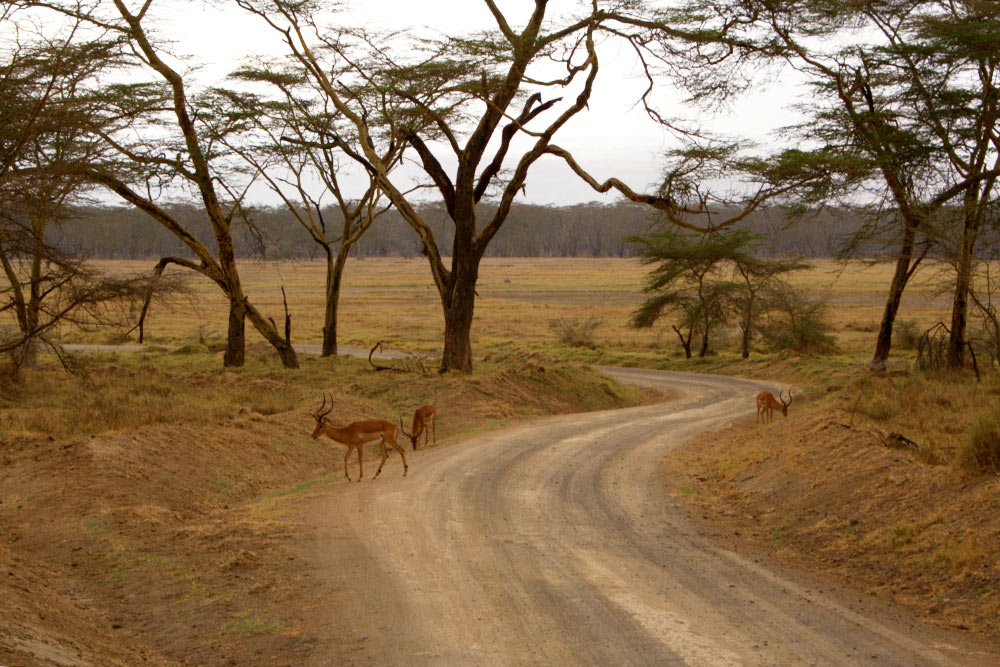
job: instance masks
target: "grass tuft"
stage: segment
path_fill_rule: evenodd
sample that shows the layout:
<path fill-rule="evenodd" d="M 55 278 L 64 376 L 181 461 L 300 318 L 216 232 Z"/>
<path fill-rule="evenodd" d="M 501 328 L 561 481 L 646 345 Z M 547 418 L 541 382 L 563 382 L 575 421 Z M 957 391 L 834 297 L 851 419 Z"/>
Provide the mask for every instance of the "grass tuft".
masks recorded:
<path fill-rule="evenodd" d="M 956 458 L 956 462 L 959 467 L 969 471 L 993 474 L 1000 474 L 1000 411 L 995 411 L 981 417 L 973 426 L 964 444 L 959 448 Z"/>

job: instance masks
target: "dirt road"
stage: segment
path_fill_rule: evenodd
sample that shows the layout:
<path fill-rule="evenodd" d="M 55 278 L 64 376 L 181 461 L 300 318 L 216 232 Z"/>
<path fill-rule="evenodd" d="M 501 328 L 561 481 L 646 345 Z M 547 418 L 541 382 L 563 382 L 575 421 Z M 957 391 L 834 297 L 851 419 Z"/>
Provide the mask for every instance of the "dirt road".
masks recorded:
<path fill-rule="evenodd" d="M 321 573 L 316 592 L 329 597 L 327 611 L 316 621 L 329 644 L 317 646 L 316 664 L 407 665 L 909 665 L 1000 665 L 1000 653 L 961 636 L 924 625 L 904 613 L 857 594 L 736 553 L 718 537 L 704 536 L 667 492 L 657 467 L 665 454 L 694 433 L 749 412 L 762 383 L 727 378 L 610 368 L 608 373 L 626 382 L 666 386 L 683 394 L 678 401 L 642 408 L 546 418 L 411 455 L 409 477 L 401 478 L 401 464 L 394 455 L 377 481 L 338 485 L 309 509 L 317 533 L 304 559 Z"/>

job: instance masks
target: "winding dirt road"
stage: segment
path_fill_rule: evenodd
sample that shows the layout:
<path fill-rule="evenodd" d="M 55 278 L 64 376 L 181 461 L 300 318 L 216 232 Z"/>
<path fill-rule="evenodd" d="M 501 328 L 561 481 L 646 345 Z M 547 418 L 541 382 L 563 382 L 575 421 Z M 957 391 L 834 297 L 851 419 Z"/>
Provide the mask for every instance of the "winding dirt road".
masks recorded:
<path fill-rule="evenodd" d="M 433 665 L 1000 665 L 1000 652 L 959 635 L 923 625 L 907 614 L 846 590 L 739 555 L 714 538 L 702 535 L 664 488 L 657 466 L 667 452 L 697 432 L 753 411 L 753 395 L 768 384 L 730 378 L 609 368 L 606 372 L 625 382 L 666 387 L 684 394 L 678 401 L 646 407 L 538 419 L 460 443 L 411 454 L 409 476 L 402 479 L 399 458 L 391 458 L 378 481 L 338 485 L 309 509 L 316 537 L 307 555 L 330 594 L 325 616 L 316 620 L 329 643 L 319 645 L 314 664 Z"/>

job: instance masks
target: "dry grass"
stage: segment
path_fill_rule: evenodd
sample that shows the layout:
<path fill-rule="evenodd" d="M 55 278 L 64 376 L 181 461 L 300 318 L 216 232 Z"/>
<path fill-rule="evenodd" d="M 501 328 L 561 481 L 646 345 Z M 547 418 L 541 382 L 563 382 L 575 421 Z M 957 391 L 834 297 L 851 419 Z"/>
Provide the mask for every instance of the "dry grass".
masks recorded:
<path fill-rule="evenodd" d="M 831 392 L 814 391 L 771 425 L 754 425 L 752 416 L 686 445 L 662 460 L 675 495 L 701 507 L 697 514 L 712 523 L 714 532 L 741 534 L 741 548 L 762 551 L 801 568 L 817 570 L 915 609 L 935 623 L 974 630 L 982 636 L 1000 637 L 1000 588 L 1000 540 L 1000 479 L 966 467 L 955 457 L 981 430 L 969 427 L 984 415 L 994 414 L 1000 388 L 996 381 L 977 389 L 968 379 L 941 377 L 926 378 L 919 374 L 885 378 L 860 371 L 845 378 L 844 388 Z M 917 449 L 890 447 L 885 435 L 899 431 L 918 442 Z M 995 453 L 996 421 L 986 427 L 986 451 Z M 865 407 L 866 400 L 886 396 L 877 409 Z M 856 404 L 849 399 L 858 392 L 864 398 Z"/>
<path fill-rule="evenodd" d="M 995 400 L 989 412 L 980 417 L 974 424 L 964 443 L 959 448 L 956 459 L 957 464 L 967 470 L 996 474 L 1000 474 L 1000 413 L 997 409 Z"/>
<path fill-rule="evenodd" d="M 886 433 L 899 433 L 916 442 L 918 456 L 929 464 L 956 463 L 964 459 L 968 469 L 970 461 L 965 460 L 975 426 L 983 448 L 988 449 L 989 432 L 989 418 L 996 413 L 996 406 L 1000 401 L 1000 377 L 995 373 L 986 374 L 982 383 L 976 383 L 969 374 L 912 372 L 888 377 L 865 374 L 857 376 L 836 398 L 839 407 L 847 415 L 846 420 L 858 424 L 866 423 Z M 988 467 L 978 466 L 978 471 L 993 472 Z"/>
<path fill-rule="evenodd" d="M 864 586 L 881 587 L 900 598 L 948 599 L 927 611 L 996 634 L 997 531 L 967 510 L 983 506 L 996 515 L 1000 497 L 994 477 L 970 487 L 967 469 L 939 465 L 995 449 L 999 379 L 992 373 L 978 386 L 969 375 L 928 375 L 911 372 L 913 351 L 894 352 L 895 373 L 873 376 L 866 370 L 891 268 L 853 264 L 846 272 L 830 261 L 795 276 L 792 283 L 828 301 L 841 354 L 824 358 L 759 354 L 739 360 L 731 333 L 725 350 L 706 359 L 684 361 L 670 329 L 630 330 L 628 316 L 644 297 L 640 289 L 647 268 L 632 259 L 491 259 L 483 263 L 473 334 L 474 352 L 481 356 L 474 375 L 377 374 L 359 359 L 301 357 L 302 369 L 286 371 L 249 328 L 251 347 L 246 367 L 227 371 L 213 349 L 225 331 L 225 303 L 213 284 L 193 283 L 194 296 L 185 302 L 155 305 L 147 328 L 152 342 L 181 347 L 85 358 L 86 377 L 69 377 L 51 363 L 23 371 L 16 391 L 0 383 L 0 444 L 4 472 L 21 471 L 20 486 L 3 506 L 22 533 L 19 548 L 30 542 L 43 554 L 83 526 L 84 539 L 101 560 L 98 586 L 123 585 L 122 608 L 156 604 L 167 573 L 177 611 L 170 623 L 150 611 L 146 636 L 167 636 L 180 623 L 178 646 L 212 652 L 211 631 L 193 635 L 181 614 L 216 606 L 228 635 L 257 636 L 273 626 L 256 608 L 229 610 L 220 581 L 269 557 L 280 561 L 279 528 L 264 538 L 246 525 L 247 500 L 285 485 L 286 494 L 258 501 L 262 528 L 280 502 L 328 479 L 315 471 L 332 469 L 327 444 L 309 441 L 310 412 L 324 389 L 335 394 L 337 420 L 399 415 L 426 401 L 449 407 L 438 425 L 442 442 L 505 423 L 515 416 L 609 407 L 640 402 L 643 396 L 560 360 L 662 367 L 779 379 L 800 388 L 790 416 L 764 428 L 740 423 L 713 448 L 689 448 L 690 459 L 681 458 L 679 494 L 735 515 L 798 564 L 812 557 L 829 570 L 852 565 Z M 439 349 L 443 328 L 439 300 L 423 260 L 372 259 L 350 263 L 341 308 L 341 344 L 366 348 L 377 340 L 430 354 Z M 244 269 L 245 291 L 267 314 L 280 315 L 282 284 L 289 295 L 295 342 L 319 342 L 323 287 L 322 264 L 286 262 Z M 948 303 L 929 280 L 920 279 L 908 290 L 900 315 L 920 331 L 947 314 Z M 552 321 L 579 323 L 587 317 L 603 324 L 592 332 L 597 349 L 572 348 L 558 341 Z M 916 452 L 888 450 L 880 440 L 892 430 L 920 444 Z M 66 330 L 61 332 L 65 342 L 112 342 L 112 335 Z M 193 507 L 207 508 L 199 523 L 163 532 Z M 149 270 L 153 262 L 104 262 L 110 272 Z M 68 528 L 52 523 L 55 510 L 88 517 Z M 240 579 L 242 601 L 260 594 L 252 577 Z M 91 493 L 88 504 L 69 502 L 71 493 Z M 223 549 L 196 562 L 207 546 Z M 77 558 L 60 546 L 58 558 Z"/>
<path fill-rule="evenodd" d="M 133 354 L 87 356 L 84 360 L 86 375 L 69 376 L 53 363 L 43 364 L 39 369 L 22 371 L 23 379 L 16 391 L 0 391 L 0 441 L 10 437 L 44 435 L 63 438 L 129 431 L 156 424 L 212 425 L 243 415 L 274 415 L 313 408 L 325 391 L 365 402 L 368 416 L 381 415 L 389 419 L 412 412 L 413 406 L 428 402 L 449 404 L 458 413 L 466 403 L 474 404 L 460 420 L 452 420 L 450 427 L 477 428 L 476 419 L 501 420 L 516 415 L 604 408 L 643 402 L 641 392 L 608 381 L 596 372 L 537 357 L 530 359 L 519 356 L 481 363 L 475 376 L 377 373 L 364 360 L 346 357 L 324 359 L 303 355 L 300 370 L 284 370 L 274 355 L 257 352 L 243 369 L 222 369 L 220 355 L 202 351 L 155 350 Z M 562 404 L 552 403 L 549 393 L 567 398 Z M 490 399 L 481 405 L 476 404 L 483 395 Z"/>
<path fill-rule="evenodd" d="M 628 327 L 629 314 L 645 298 L 640 289 L 648 267 L 633 259 L 575 258 L 569 259 L 486 259 L 482 266 L 473 335 L 474 352 L 482 357 L 476 368 L 490 375 L 530 355 L 576 362 L 658 367 L 781 378 L 811 390 L 845 389 L 843 396 L 866 398 L 859 406 L 840 405 L 923 443 L 930 461 L 950 461 L 967 438 L 967 427 L 981 420 L 993 394 L 969 384 L 967 377 L 907 375 L 901 378 L 852 377 L 869 358 L 892 266 L 817 261 L 813 270 L 797 272 L 790 282 L 827 303 L 841 354 L 802 359 L 754 353 L 748 361 L 738 358 L 734 331 L 723 332 L 711 357 L 686 361 L 667 325 L 641 330 Z M 0 431 L 69 434 L 131 429 L 144 424 L 176 422 L 211 423 L 245 408 L 259 414 L 274 414 L 299 407 L 339 381 L 343 390 L 379 398 L 388 412 L 406 404 L 403 395 L 379 395 L 369 384 L 367 366 L 349 359 L 319 360 L 302 355 L 303 370 L 291 374 L 277 366 L 263 341 L 248 327 L 251 350 L 247 368 L 224 372 L 209 351 L 223 340 L 227 305 L 214 284 L 193 282 L 194 296 L 180 303 L 154 305 L 147 328 L 149 341 L 180 348 L 92 359 L 90 380 L 76 388 L 59 374 L 39 375 L 23 383 L 16 400 L 0 390 Z M 395 347 L 433 355 L 440 347 L 443 325 L 438 297 L 423 259 L 368 259 L 349 263 L 343 292 L 340 321 L 340 344 L 366 349 L 379 339 Z M 290 261 L 246 266 L 243 271 L 245 290 L 268 313 L 280 313 L 282 285 L 288 292 L 295 342 L 319 343 L 323 301 L 324 263 Z M 916 276 L 905 297 L 899 319 L 909 335 L 947 316 L 948 298 L 938 297 L 933 272 Z M 587 346 L 573 346 L 552 323 L 601 323 L 587 331 Z M 107 261 L 101 264 L 111 274 L 149 270 L 150 262 Z M 94 335 L 68 329 L 60 333 L 66 342 L 109 342 L 109 333 Z M 897 368 L 911 368 L 913 353 L 904 343 L 893 353 Z M 60 397 L 66 386 L 81 397 L 73 403 Z"/>
<path fill-rule="evenodd" d="M 595 343 L 611 355 L 633 354 L 643 358 L 677 353 L 680 347 L 667 325 L 637 331 L 628 326 L 629 314 L 644 300 L 641 288 L 648 269 L 637 260 L 609 258 L 521 259 L 486 258 L 482 263 L 472 336 L 476 354 L 489 354 L 515 344 L 535 350 L 551 350 L 557 343 L 549 324 L 555 320 L 575 321 L 590 315 L 604 324 L 595 335 Z M 374 258 L 348 263 L 341 302 L 340 344 L 365 348 L 380 340 L 428 353 L 439 351 L 444 327 L 439 297 L 424 259 Z M 846 266 L 820 259 L 813 270 L 796 273 L 790 281 L 813 297 L 827 299 L 838 343 L 848 356 L 869 354 L 884 302 L 892 266 L 855 263 Z M 242 276 L 246 293 L 266 313 L 280 320 L 282 285 L 288 294 L 295 342 L 320 343 L 325 265 L 320 262 L 288 261 L 243 266 Z M 204 280 L 194 280 L 192 297 L 173 304 L 155 304 L 147 321 L 148 342 L 172 345 L 221 341 L 226 329 L 225 302 L 216 286 Z M 946 296 L 938 296 L 934 278 L 928 273 L 917 275 L 905 295 L 900 316 L 926 328 L 946 315 L 949 304 Z M 153 261 L 103 261 L 98 264 L 110 273 L 150 271 Z M 61 332 L 65 342 L 110 342 L 109 333 L 90 334 L 67 329 Z M 736 337 L 731 330 L 727 346 L 735 351 Z M 251 341 L 257 335 L 248 327 Z"/>

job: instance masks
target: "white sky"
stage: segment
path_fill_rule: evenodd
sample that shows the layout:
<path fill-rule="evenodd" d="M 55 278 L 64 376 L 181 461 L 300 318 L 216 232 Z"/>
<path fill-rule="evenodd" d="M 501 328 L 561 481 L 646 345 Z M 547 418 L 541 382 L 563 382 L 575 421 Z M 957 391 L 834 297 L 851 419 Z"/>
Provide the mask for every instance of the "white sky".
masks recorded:
<path fill-rule="evenodd" d="M 615 175 L 640 192 L 656 184 L 662 169 L 661 154 L 673 145 L 671 137 L 634 106 L 647 84 L 635 75 L 631 53 L 603 46 L 601 70 L 590 105 L 556 135 L 555 143 L 571 151 L 579 163 L 600 181 Z M 194 59 L 184 64 L 202 64 L 201 77 L 221 78 L 231 71 L 243 56 L 253 52 L 284 52 L 274 31 L 260 20 L 235 9 L 219 10 L 218 4 L 192 0 L 157 0 L 153 5 L 159 36 L 174 41 L 174 52 L 192 54 Z M 373 30 L 427 27 L 444 32 L 461 32 L 496 26 L 482 0 L 438 0 L 430 3 L 417 0 L 347 0 L 346 17 Z M 581 181 L 557 158 L 545 155 L 532 167 L 521 202 L 560 205 L 592 201 L 611 203 L 618 195 L 600 195 Z M 791 122 L 792 116 L 775 103 L 773 94 L 751 96 L 735 102 L 729 117 L 697 119 L 716 131 L 762 137 L 778 126 Z M 530 0 L 500 0 L 499 5 L 515 28 L 527 18 L 533 4 Z M 578 0 L 556 0 L 551 7 L 575 8 Z M 258 200 L 273 201 L 262 188 Z"/>

